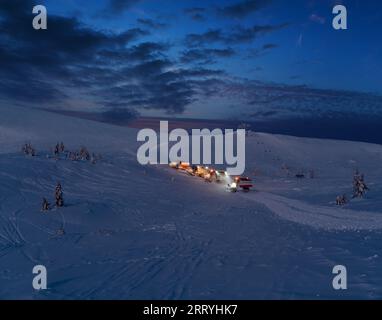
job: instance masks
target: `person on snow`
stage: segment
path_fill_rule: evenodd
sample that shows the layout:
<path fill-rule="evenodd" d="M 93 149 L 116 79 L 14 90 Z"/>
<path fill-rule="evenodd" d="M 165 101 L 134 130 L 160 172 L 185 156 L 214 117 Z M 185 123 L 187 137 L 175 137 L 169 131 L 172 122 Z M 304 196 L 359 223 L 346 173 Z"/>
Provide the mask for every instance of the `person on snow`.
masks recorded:
<path fill-rule="evenodd" d="M 65 147 L 63 142 L 61 142 L 59 146 L 59 150 L 62 154 L 65 150 Z"/>

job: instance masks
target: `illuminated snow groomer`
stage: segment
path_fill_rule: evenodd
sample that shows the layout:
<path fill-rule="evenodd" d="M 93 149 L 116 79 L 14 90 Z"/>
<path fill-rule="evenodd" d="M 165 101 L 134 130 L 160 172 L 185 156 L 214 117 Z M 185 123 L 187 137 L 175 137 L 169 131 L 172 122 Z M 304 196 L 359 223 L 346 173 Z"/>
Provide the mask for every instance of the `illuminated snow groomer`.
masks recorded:
<path fill-rule="evenodd" d="M 209 167 L 197 166 L 196 168 L 195 175 L 200 177 L 204 179 L 207 182 L 212 182 L 217 180 L 216 171 L 215 169 Z"/>
<path fill-rule="evenodd" d="M 174 169 L 178 169 L 179 163 L 177 162 L 171 162 L 169 165 L 170 167 Z"/>
<path fill-rule="evenodd" d="M 226 183 L 230 182 L 230 178 L 228 174 L 225 170 L 216 170 L 215 172 L 216 178 L 216 182 L 219 183 Z"/>
<path fill-rule="evenodd" d="M 196 168 L 195 175 L 199 177 L 204 178 L 210 174 L 210 171 L 208 167 L 200 166 L 196 166 Z"/>
<path fill-rule="evenodd" d="M 253 186 L 252 180 L 248 177 L 244 177 L 240 176 L 234 178 L 234 183 L 236 183 L 237 187 L 243 189 L 243 191 L 250 191 L 250 190 Z"/>
<path fill-rule="evenodd" d="M 236 192 L 240 189 L 247 192 L 254 186 L 250 178 L 242 176 L 231 177 L 226 171 L 222 170 L 216 170 L 212 168 L 199 165 L 198 166 L 192 165 L 187 162 L 171 162 L 169 165 L 170 167 L 193 176 L 202 177 L 206 182 L 227 183 L 227 189 L 232 192 Z"/>
<path fill-rule="evenodd" d="M 240 189 L 241 189 L 246 192 L 250 191 L 250 190 L 253 186 L 252 180 L 251 179 L 247 177 L 238 176 L 233 178 L 230 178 L 230 183 L 227 184 L 227 190 L 231 192 L 236 192 Z"/>
<path fill-rule="evenodd" d="M 229 183 L 227 186 L 227 190 L 231 192 L 236 193 L 238 191 L 237 184 L 236 182 L 231 182 L 233 183 Z"/>
<path fill-rule="evenodd" d="M 174 169 L 178 169 L 182 171 L 186 171 L 186 170 L 191 168 L 191 167 L 190 163 L 186 162 L 171 162 L 169 165 L 170 167 Z"/>
<path fill-rule="evenodd" d="M 171 168 L 176 169 L 185 173 L 187 173 L 193 176 L 195 175 L 196 168 L 195 166 L 191 166 L 190 163 L 184 162 L 171 162 L 169 165 Z"/>
<path fill-rule="evenodd" d="M 191 167 L 190 163 L 186 162 L 180 162 L 178 166 L 179 170 L 186 171 L 191 168 Z"/>

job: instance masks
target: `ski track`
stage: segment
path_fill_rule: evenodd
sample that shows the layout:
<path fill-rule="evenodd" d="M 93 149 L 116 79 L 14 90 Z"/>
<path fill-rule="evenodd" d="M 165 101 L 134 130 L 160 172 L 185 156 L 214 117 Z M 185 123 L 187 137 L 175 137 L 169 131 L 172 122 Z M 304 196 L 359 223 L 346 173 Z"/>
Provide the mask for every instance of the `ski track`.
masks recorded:
<path fill-rule="evenodd" d="M 166 167 L 156 166 L 143 168 L 136 163 L 135 131 L 48 114 L 40 112 L 31 126 L 17 122 L 21 129 L 8 131 L 10 138 L 4 139 L 0 159 L 0 298 L 53 299 L 172 299 L 331 298 L 339 296 L 330 288 L 332 265 L 343 263 L 350 266 L 351 289 L 339 297 L 382 298 L 382 266 L 380 252 L 382 222 L 381 203 L 378 199 L 380 170 L 378 164 L 382 159 L 382 152 L 379 146 L 346 142 L 301 139 L 259 134 L 249 139 L 248 157 L 261 165 L 260 170 L 249 160 L 249 175 L 259 171 L 260 178 L 255 180 L 257 191 L 233 194 L 225 192 L 223 185 L 209 184 L 200 179 L 182 174 Z M 347 192 L 355 164 L 365 171 L 374 196 L 341 208 L 327 205 L 337 193 Z M 95 165 L 47 157 L 48 147 L 56 143 L 56 138 L 72 144 L 68 148 L 77 148 L 82 144 L 103 154 L 104 159 Z M 40 210 L 42 196 L 47 196 L 52 201 L 54 186 L 59 181 L 63 184 L 66 207 L 42 214 Z M 49 290 L 37 293 L 31 289 L 31 269 L 37 263 L 48 267 Z M 280 169 L 284 161 L 292 170 L 310 165 L 317 168 L 318 179 L 298 181 L 284 175 Z M 40 155 L 33 159 L 14 152 L 24 140 L 22 132 L 36 143 Z M 11 109 L 1 114 L 9 116 L 3 125 L 7 128 L 19 118 L 19 111 Z M 56 234 L 59 228 L 65 229 L 65 235 Z M 40 126 L 36 125 L 40 116 L 43 120 Z M 38 128 L 41 132 L 31 135 Z M 310 190 L 316 193 L 310 197 Z"/>
<path fill-rule="evenodd" d="M 331 230 L 375 230 L 382 229 L 382 213 L 366 211 L 356 211 L 344 208 L 319 206 L 311 205 L 302 201 L 296 200 L 273 194 L 265 192 L 253 192 L 251 193 L 241 193 L 240 196 L 246 200 L 255 201 L 264 205 L 274 213 L 284 219 L 316 228 L 321 228 Z"/>
<path fill-rule="evenodd" d="M 78 199 L 73 201 L 88 211 L 88 218 L 92 215 L 99 215 L 94 204 L 99 202 L 99 191 L 104 189 L 103 199 L 111 199 L 105 210 L 131 223 L 143 233 L 162 235 L 164 243 L 157 248 L 145 249 L 140 257 L 128 258 L 128 251 L 124 254 L 119 253 L 112 261 L 102 257 L 94 257 L 81 263 L 69 261 L 56 267 L 54 272 L 69 275 L 60 280 L 52 281 L 48 292 L 41 295 L 46 298 L 63 299 L 79 298 L 84 299 L 121 298 L 134 299 L 186 299 L 192 297 L 212 297 L 217 290 L 204 288 L 202 293 L 195 286 L 206 267 L 213 261 L 217 261 L 219 266 L 235 268 L 231 261 L 231 252 L 223 253 L 218 241 L 214 246 L 215 231 L 210 234 L 195 227 L 190 238 L 190 228 L 182 219 L 187 216 L 203 219 L 207 212 L 202 208 L 194 208 L 189 210 L 187 204 L 173 202 L 161 197 L 164 191 L 159 192 L 157 203 L 168 211 L 177 210 L 180 218 L 162 220 L 166 213 L 159 211 L 160 207 L 153 209 L 154 215 L 148 222 L 145 202 L 137 207 L 124 207 L 122 198 L 132 184 L 138 194 L 145 192 L 147 186 L 144 181 L 132 179 L 130 171 L 120 167 L 121 163 L 107 165 L 101 170 L 97 170 L 98 166 L 61 160 L 50 164 L 52 174 L 60 173 L 57 178 L 64 177 L 64 182 L 73 184 L 72 190 L 64 191 L 65 197 Z M 165 179 L 166 185 L 170 185 L 171 177 L 175 177 L 176 184 L 188 184 L 200 192 L 208 189 L 216 199 L 227 196 L 233 200 L 229 208 L 223 204 L 215 205 L 215 210 L 224 214 L 235 212 L 237 216 L 236 220 L 242 227 L 248 223 L 248 212 L 258 216 L 257 205 L 264 206 L 278 217 L 303 225 L 330 230 L 367 230 L 378 229 L 382 223 L 377 213 L 367 212 L 358 212 L 341 208 L 319 207 L 307 203 L 266 192 L 240 192 L 236 194 L 226 193 L 222 185 L 208 184 L 200 179 L 189 176 L 161 167 L 147 168 L 146 176 L 152 175 L 154 183 L 161 183 Z M 47 239 L 68 246 L 75 245 L 86 246 L 90 237 L 100 237 L 96 231 L 84 230 L 77 234 L 70 230 L 78 223 L 71 216 L 67 217 L 73 204 L 66 209 L 54 211 L 48 216 L 43 215 L 36 221 L 31 220 L 30 214 L 22 208 L 14 208 L 13 212 L 8 218 L 4 217 L 6 202 L 0 208 L 0 259 L 18 249 L 28 263 L 39 263 L 41 256 L 49 257 L 51 253 L 40 244 L 41 249 L 35 252 L 29 250 L 34 240 L 24 236 L 20 226 L 30 226 L 40 233 L 41 238 L 45 233 Z M 294 276 L 296 268 L 273 275 L 272 281 L 262 284 L 263 297 L 283 297 L 289 294 L 290 285 L 284 280 Z M 52 187 L 57 179 L 48 174 L 49 178 L 31 179 L 23 180 L 24 184 L 35 183 L 34 194 L 38 190 L 45 190 Z M 257 261 L 250 255 L 242 260 L 239 268 L 249 274 Z M 32 191 L 25 187 L 14 194 L 21 199 L 20 203 L 29 206 L 31 201 L 28 195 Z M 32 167 L 37 169 L 33 175 L 39 176 L 41 163 L 50 160 L 38 159 Z M 57 228 L 65 228 L 69 230 L 64 237 L 53 237 Z M 333 263 L 322 250 L 314 259 Z M 110 229 L 110 237 L 118 236 L 120 232 L 116 227 Z M 219 232 L 225 232 L 229 225 L 215 226 Z M 305 298 L 305 294 L 296 292 L 293 296 L 297 298 Z M 79 271 L 88 268 L 94 270 L 88 275 Z M 370 290 L 374 286 L 363 283 L 365 289 Z M 82 281 L 92 283 L 90 287 L 81 285 Z M 72 238 L 72 242 L 65 243 L 61 241 Z M 98 271 L 100 266 L 106 266 L 106 270 Z M 250 247 L 257 248 L 248 238 Z M 222 293 L 220 297 L 229 297 Z M 36 209 L 36 214 L 41 215 Z"/>

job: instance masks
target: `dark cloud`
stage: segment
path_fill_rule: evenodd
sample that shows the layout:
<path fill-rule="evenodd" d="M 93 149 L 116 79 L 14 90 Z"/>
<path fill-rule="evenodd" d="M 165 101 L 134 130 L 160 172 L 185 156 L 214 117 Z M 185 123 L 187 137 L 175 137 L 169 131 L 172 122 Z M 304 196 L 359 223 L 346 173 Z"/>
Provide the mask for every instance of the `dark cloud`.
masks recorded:
<path fill-rule="evenodd" d="M 217 58 L 226 58 L 231 57 L 235 55 L 235 51 L 231 48 L 226 48 L 224 49 L 193 49 L 184 51 L 180 59 L 182 63 L 193 63 L 206 64 L 210 64 L 214 63 Z"/>
<path fill-rule="evenodd" d="M 183 11 L 189 16 L 189 17 L 195 21 L 202 22 L 206 20 L 205 15 L 206 11 L 208 11 L 204 8 L 198 7 L 194 7 L 192 8 L 188 8 Z"/>
<path fill-rule="evenodd" d="M 168 27 L 168 25 L 169 24 L 158 21 L 156 21 L 152 19 L 143 19 L 141 18 L 137 20 L 137 23 L 143 27 L 149 28 L 152 29 L 162 29 Z"/>
<path fill-rule="evenodd" d="M 124 12 L 137 4 L 143 0 L 109 0 L 109 4 L 107 8 L 106 7 L 106 12 L 112 14 L 118 15 L 123 13 Z"/>
<path fill-rule="evenodd" d="M 119 87 L 115 87 L 112 91 L 109 90 L 106 94 L 115 101 L 119 101 L 121 98 L 128 102 L 128 105 L 133 105 L 139 109 L 161 109 L 171 114 L 184 112 L 186 106 L 197 100 L 197 95 L 206 93 L 209 88 L 203 88 L 200 83 L 208 79 L 223 75 L 223 71 L 199 68 L 195 69 L 179 69 L 168 71 L 165 69 L 172 66 L 170 60 L 154 60 L 123 70 L 124 75 L 128 78 L 139 80 L 139 85 L 134 84 L 130 84 Z"/>
<path fill-rule="evenodd" d="M 58 108 L 77 107 L 80 100 L 93 104 L 99 110 L 105 111 L 102 116 L 104 120 L 116 121 L 133 117 L 142 109 L 158 110 L 170 113 L 182 113 L 195 101 L 206 101 L 210 97 L 226 97 L 264 116 L 309 115 L 358 113 L 381 114 L 382 106 L 382 97 L 370 94 L 342 91 L 313 89 L 307 86 L 288 86 L 234 78 L 222 71 L 209 68 L 202 68 L 200 64 L 235 55 L 236 44 L 250 43 L 258 37 L 282 28 L 287 25 L 254 26 L 247 28 L 236 26 L 227 31 L 220 29 L 209 30 L 205 33 L 188 35 L 186 41 L 193 47 L 180 50 L 181 61 L 188 63 L 181 68 L 173 58 L 174 52 L 177 48 L 165 43 L 146 40 L 149 32 L 141 28 L 134 28 L 117 33 L 93 28 L 82 24 L 78 19 L 49 15 L 48 30 L 36 31 L 31 27 L 33 1 L 25 0 L 8 1 L 0 0 L 0 99 L 9 103 L 49 108 Z M 277 45 L 270 43 L 259 48 L 257 54 L 275 49 Z M 223 44 L 222 48 L 212 46 L 217 43 Z"/>
<path fill-rule="evenodd" d="M 0 22 L 0 98 L 16 103 L 48 108 L 65 108 L 73 102 L 82 99 L 98 108 L 109 108 L 110 112 L 105 113 L 104 117 L 129 117 L 141 109 L 159 109 L 171 113 L 180 113 L 201 94 L 208 91 L 198 84 L 222 75 L 222 71 L 203 69 L 179 69 L 168 56 L 169 44 L 143 41 L 148 32 L 137 27 L 120 33 L 96 30 L 82 24 L 76 19 L 50 15 L 48 30 L 36 31 L 31 26 L 32 13 L 21 8 L 32 8 L 31 2 L 27 0 L 6 1 L 0 8 L 2 18 Z"/>
<path fill-rule="evenodd" d="M 204 15 L 200 14 L 195 14 L 190 17 L 195 21 L 202 22 L 206 21 L 206 17 Z"/>
<path fill-rule="evenodd" d="M 279 112 L 275 110 L 271 110 L 273 111 L 256 111 L 248 115 L 251 118 L 256 119 L 260 117 L 261 118 L 267 118 L 272 117 L 278 115 Z"/>
<path fill-rule="evenodd" d="M 223 43 L 232 45 L 251 42 L 257 38 L 266 34 L 285 28 L 289 24 L 281 24 L 279 25 L 256 25 L 252 27 L 247 28 L 240 26 L 234 27 L 231 31 L 225 32 L 221 29 L 210 29 L 204 33 L 198 34 L 188 34 L 186 37 L 186 44 L 190 46 L 201 46 L 212 43 Z"/>
<path fill-rule="evenodd" d="M 10 1 L 6 0 L 1 0 L 0 3 L 0 12 L 2 16 L 8 18 L 17 16 L 19 17 L 27 14 L 31 12 L 33 7 L 33 6 L 37 4 L 33 2 L 30 0 L 14 0 Z"/>
<path fill-rule="evenodd" d="M 184 13 L 191 14 L 203 14 L 207 11 L 206 8 L 200 7 L 194 7 L 190 8 L 186 8 L 184 11 L 186 12 Z"/>
<path fill-rule="evenodd" d="M 132 120 L 138 117 L 138 113 L 136 111 L 125 108 L 118 106 L 112 106 L 113 108 L 109 110 L 102 113 L 101 116 L 101 120 L 105 122 L 116 124 L 121 124 L 123 125 Z"/>
<path fill-rule="evenodd" d="M 212 29 L 200 34 L 188 34 L 186 37 L 186 44 L 190 46 L 202 46 L 206 44 L 220 42 L 226 42 L 226 37 L 221 29 Z"/>
<path fill-rule="evenodd" d="M 94 51 L 100 48 L 119 48 L 143 34 L 141 30 L 135 29 L 119 34 L 108 34 L 92 30 L 83 26 L 75 19 L 64 18 L 55 16 L 49 16 L 49 30 L 37 31 L 31 27 L 32 14 L 30 8 L 34 7 L 31 1 L 23 0 L 14 1 L 7 1 L 0 6 L 0 11 L 3 18 L 0 22 L 0 66 L 2 71 L 0 75 L 0 95 L 18 100 L 43 103 L 56 99 L 61 99 L 66 96 L 59 86 L 59 82 L 71 79 L 70 66 L 90 61 Z"/>
<path fill-rule="evenodd" d="M 256 11 L 260 10 L 268 5 L 273 1 L 270 0 L 247 0 L 243 1 L 240 1 L 232 5 L 231 5 L 224 7 L 218 8 L 218 13 L 224 16 L 234 18 L 243 18 L 251 14 Z"/>
<path fill-rule="evenodd" d="M 152 42 L 144 42 L 137 44 L 123 50 L 105 50 L 99 53 L 101 58 L 111 59 L 110 62 L 114 62 L 118 64 L 124 63 L 127 61 L 133 62 L 134 61 L 141 61 L 154 60 L 165 56 L 165 52 L 170 48 L 168 44 Z"/>
<path fill-rule="evenodd" d="M 231 34 L 229 34 L 226 41 L 229 43 L 229 42 L 236 43 L 243 43 L 250 42 L 264 35 L 284 28 L 288 26 L 288 24 L 284 23 L 283 24 L 275 25 L 256 25 L 252 27 L 246 28 L 240 26 L 235 28 Z"/>
<path fill-rule="evenodd" d="M 335 115 L 344 117 L 350 113 L 354 115 L 381 116 L 382 104 L 382 96 L 374 94 L 342 90 L 333 90 L 313 88 L 305 85 L 289 85 L 269 83 L 258 81 L 245 81 L 232 83 L 225 88 L 225 94 L 234 97 L 238 101 L 252 109 L 254 115 L 275 116 L 284 118 L 293 117 L 310 117 L 313 115 L 317 118 Z"/>
<path fill-rule="evenodd" d="M 279 45 L 275 44 L 269 43 L 271 44 L 266 44 L 262 47 L 264 50 L 268 50 L 273 49 L 279 47 L 277 46 Z"/>
<path fill-rule="evenodd" d="M 197 68 L 193 69 L 181 69 L 176 72 L 176 73 L 182 77 L 207 77 L 224 75 L 225 73 L 224 71 L 220 70 L 216 70 L 201 68 Z"/>
<path fill-rule="evenodd" d="M 270 44 L 266 44 L 259 48 L 250 50 L 248 57 L 250 58 L 254 58 L 263 56 L 263 55 L 268 53 L 269 51 L 274 49 L 278 47 L 278 45 L 276 44 L 268 43 Z"/>

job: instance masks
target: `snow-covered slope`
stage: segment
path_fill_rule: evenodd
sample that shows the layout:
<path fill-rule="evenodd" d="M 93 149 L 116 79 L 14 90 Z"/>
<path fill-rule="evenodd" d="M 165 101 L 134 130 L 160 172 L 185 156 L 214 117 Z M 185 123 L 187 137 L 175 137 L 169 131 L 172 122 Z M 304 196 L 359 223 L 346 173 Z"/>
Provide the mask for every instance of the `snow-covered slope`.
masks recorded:
<path fill-rule="evenodd" d="M 247 198 L 261 202 L 274 212 L 287 219 L 317 227 L 336 229 L 382 229 L 382 185 L 381 181 L 382 173 L 382 145 L 377 145 L 357 142 L 311 139 L 263 134 L 252 134 L 248 141 L 247 150 L 249 154 L 247 158 L 247 167 L 249 174 L 256 177 L 259 193 L 246 195 Z M 349 200 L 352 196 L 352 176 L 357 169 L 365 174 L 368 185 L 372 190 L 365 199 L 350 201 L 343 209 L 334 206 L 336 195 L 346 194 Z M 296 179 L 297 173 L 303 173 L 306 179 Z"/>
<path fill-rule="evenodd" d="M 381 146 L 362 143 L 308 139 L 252 133 L 247 142 L 247 174 L 255 178 L 256 192 L 232 194 L 225 192 L 224 186 L 207 183 L 161 166 L 141 167 L 136 160 L 136 130 L 53 114 L 42 111 L 7 107 L 0 110 L 0 298 L 55 299 L 133 299 L 304 298 L 382 298 L 382 265 L 380 255 L 382 232 Z M 95 164 L 51 159 L 47 155 L 57 141 L 63 141 L 70 150 L 84 145 L 103 156 L 103 160 Z M 365 199 L 352 201 L 343 208 L 336 207 L 334 202 L 337 195 L 352 192 L 352 174 L 356 167 L 362 171 L 371 190 Z M 349 290 L 339 293 L 331 288 L 332 269 L 335 264 L 346 264 L 349 274 Z M 40 211 L 42 197 L 47 197 L 52 202 L 56 181 L 62 183 L 66 206 L 45 214 Z M 48 291 L 37 292 L 32 289 L 32 267 L 41 263 L 48 268 Z M 21 145 L 29 140 L 38 149 L 38 157 L 26 157 L 20 153 Z M 305 172 L 307 179 L 295 179 L 296 172 Z M 314 170 L 314 179 L 309 178 L 310 170 Z"/>
<path fill-rule="evenodd" d="M 93 149 L 111 152 L 115 150 L 126 152 L 131 152 L 133 142 L 135 146 L 136 137 L 135 130 L 116 126 L 112 126 L 98 122 L 70 117 L 35 109 L 31 110 L 17 107 L 0 107 L 0 153 L 16 152 L 20 151 L 20 146 L 26 142 L 32 142 L 41 149 L 48 148 L 52 148 L 52 145 L 63 140 L 68 144 L 72 144 L 76 146 L 85 145 Z"/>

